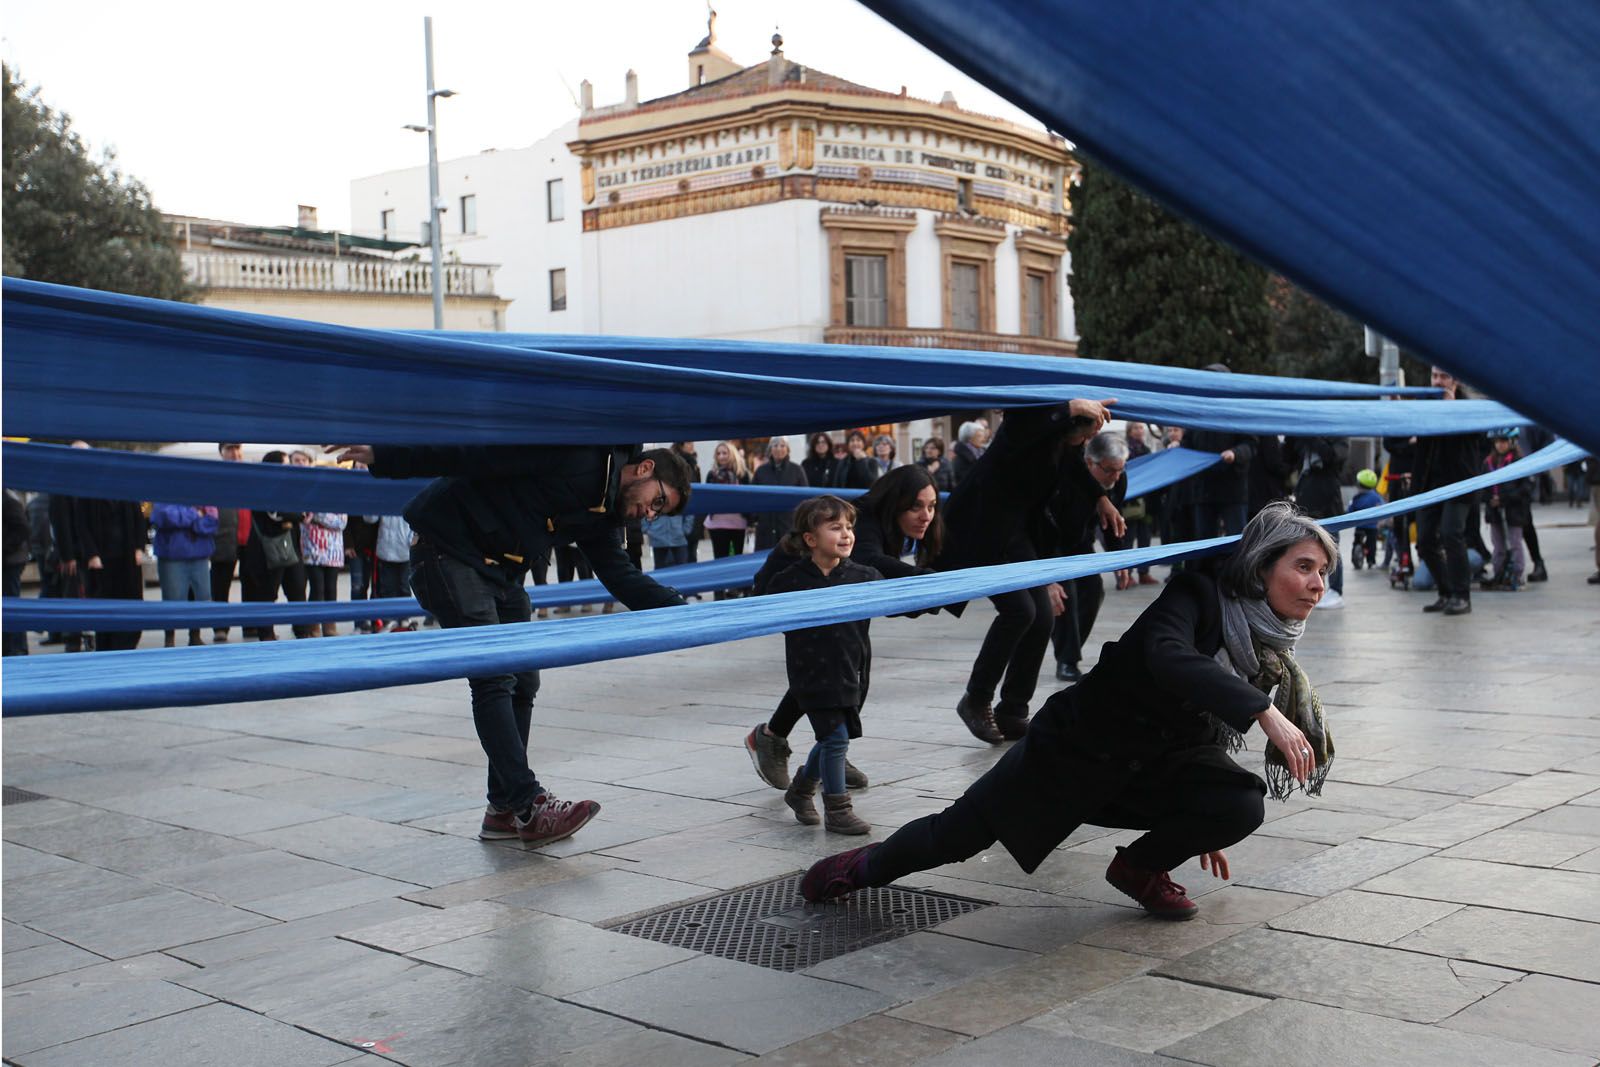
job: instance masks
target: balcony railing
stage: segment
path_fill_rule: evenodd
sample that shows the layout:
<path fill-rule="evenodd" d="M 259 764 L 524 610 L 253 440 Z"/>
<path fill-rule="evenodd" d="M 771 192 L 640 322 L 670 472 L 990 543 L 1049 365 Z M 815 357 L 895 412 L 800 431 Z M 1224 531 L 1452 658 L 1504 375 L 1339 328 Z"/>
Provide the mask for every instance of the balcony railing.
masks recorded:
<path fill-rule="evenodd" d="M 1032 336 L 939 329 L 923 329 L 883 327 L 831 326 L 825 328 L 824 341 L 831 344 L 841 344 L 974 350 L 994 353 L 1077 356 L 1077 343 Z"/>
<path fill-rule="evenodd" d="M 188 281 L 201 289 L 236 289 L 422 296 L 431 295 L 431 271 L 428 263 L 401 263 L 352 257 L 277 256 L 190 251 L 182 254 Z M 495 297 L 493 265 L 449 264 L 443 267 L 444 292 L 451 297 Z"/>

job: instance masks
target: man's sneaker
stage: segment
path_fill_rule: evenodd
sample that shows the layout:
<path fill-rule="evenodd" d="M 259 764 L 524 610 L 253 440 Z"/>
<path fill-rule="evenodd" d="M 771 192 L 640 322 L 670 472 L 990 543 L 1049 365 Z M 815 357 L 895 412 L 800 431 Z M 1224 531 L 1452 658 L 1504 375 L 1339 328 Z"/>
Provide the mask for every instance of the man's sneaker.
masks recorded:
<path fill-rule="evenodd" d="M 1434 613 L 1443 611 L 1450 604 L 1450 598 L 1441 595 L 1431 604 L 1424 606 L 1422 610 L 1426 613 Z"/>
<path fill-rule="evenodd" d="M 525 844 L 540 846 L 560 841 L 570 837 L 595 817 L 600 812 L 600 803 L 591 800 L 573 801 L 560 801 L 548 792 L 542 794 L 527 810 L 514 817 L 518 835 Z"/>
<path fill-rule="evenodd" d="M 1442 611 L 1445 616 L 1458 616 L 1472 613 L 1470 600 L 1458 597 L 1450 600 Z"/>
<path fill-rule="evenodd" d="M 791 754 L 791 749 L 786 739 L 769 733 L 764 724 L 758 724 L 745 736 L 744 745 L 756 772 L 763 782 L 776 789 L 785 790 L 790 786 L 791 777 L 788 768 L 788 760 Z"/>
<path fill-rule="evenodd" d="M 992 706 L 986 702 L 980 705 L 965 693 L 960 700 L 956 709 L 958 716 L 975 738 L 990 744 L 997 745 L 1006 740 L 997 727 Z"/>
<path fill-rule="evenodd" d="M 479 835 L 480 840 L 502 840 L 515 839 L 519 837 L 514 811 L 502 810 L 490 806 L 486 808 Z"/>
<path fill-rule="evenodd" d="M 859 889 L 867 888 L 867 864 L 871 852 L 880 846 L 877 842 L 828 857 L 810 867 L 800 882 L 801 895 L 807 902 L 816 903 L 840 899 Z"/>
<path fill-rule="evenodd" d="M 1125 860 L 1123 847 L 1119 846 L 1105 876 L 1110 884 L 1137 902 L 1155 917 L 1168 920 L 1191 920 L 1198 912 L 1197 905 L 1187 897 L 1185 888 L 1173 882 L 1166 871 L 1149 871 L 1134 866 Z"/>
<path fill-rule="evenodd" d="M 1342 594 L 1335 590 L 1329 589 L 1317 603 L 1315 607 L 1319 609 L 1338 609 L 1344 606 Z"/>
<path fill-rule="evenodd" d="M 869 786 L 869 777 L 846 759 L 845 764 L 845 779 L 846 789 L 850 791 L 866 790 Z"/>

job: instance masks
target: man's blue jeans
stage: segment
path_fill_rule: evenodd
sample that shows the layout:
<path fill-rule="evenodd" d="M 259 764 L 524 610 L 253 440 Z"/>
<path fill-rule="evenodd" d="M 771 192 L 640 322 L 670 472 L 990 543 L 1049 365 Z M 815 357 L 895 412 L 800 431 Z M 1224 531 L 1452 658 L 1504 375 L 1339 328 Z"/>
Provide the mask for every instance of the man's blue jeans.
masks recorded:
<path fill-rule="evenodd" d="M 160 588 L 163 601 L 207 601 L 211 600 L 210 577 L 211 562 L 209 558 L 188 560 L 157 560 L 157 568 Z"/>
<path fill-rule="evenodd" d="M 487 801 L 495 809 L 522 811 L 544 790 L 527 761 L 532 705 L 540 683 L 537 670 L 469 678 L 474 724 L 488 760 Z M 464 562 L 445 556 L 425 544 L 413 547 L 413 591 L 423 608 L 435 617 L 443 629 L 530 621 L 532 609 L 519 577 L 515 583 L 495 582 Z"/>

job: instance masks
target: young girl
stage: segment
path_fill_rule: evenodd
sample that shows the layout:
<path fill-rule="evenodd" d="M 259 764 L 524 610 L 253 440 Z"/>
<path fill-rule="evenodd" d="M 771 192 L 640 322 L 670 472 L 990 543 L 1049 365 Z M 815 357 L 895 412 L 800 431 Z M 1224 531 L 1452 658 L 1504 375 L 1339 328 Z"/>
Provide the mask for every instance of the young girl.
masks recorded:
<path fill-rule="evenodd" d="M 785 638 L 787 674 L 791 693 L 812 724 L 817 740 L 803 769 L 794 776 L 784 797 L 801 824 L 814 825 L 823 822 L 827 831 L 855 835 L 870 833 L 871 826 L 854 814 L 845 781 L 845 759 L 850 738 L 861 736 L 860 707 L 867 688 L 871 654 L 867 620 L 788 631 Z M 803 557 L 774 576 L 765 589 L 771 593 L 828 588 L 880 579 L 879 571 L 852 561 L 855 508 L 837 497 L 827 495 L 805 500 L 794 512 L 794 527 L 775 551 Z M 825 819 L 819 817 L 813 801 L 819 781 L 823 788 Z"/>
<path fill-rule="evenodd" d="M 1502 483 L 1489 489 L 1487 511 L 1492 541 L 1491 577 L 1484 585 L 1484 589 L 1514 591 L 1521 589 L 1526 562 L 1523 531 L 1530 518 L 1532 490 L 1530 479 L 1524 478 Z M 1521 458 L 1517 447 L 1518 427 L 1491 432 L 1493 450 L 1484 462 L 1485 471 L 1492 473 Z"/>
<path fill-rule="evenodd" d="M 748 520 L 744 513 L 713 513 L 706 517 L 705 528 L 712 544 L 713 559 L 743 554 Z M 707 484 L 746 485 L 750 482 L 742 453 L 729 442 L 725 441 L 716 445 L 713 467 L 706 477 Z M 736 590 L 717 590 L 714 599 L 720 600 L 739 595 Z"/>

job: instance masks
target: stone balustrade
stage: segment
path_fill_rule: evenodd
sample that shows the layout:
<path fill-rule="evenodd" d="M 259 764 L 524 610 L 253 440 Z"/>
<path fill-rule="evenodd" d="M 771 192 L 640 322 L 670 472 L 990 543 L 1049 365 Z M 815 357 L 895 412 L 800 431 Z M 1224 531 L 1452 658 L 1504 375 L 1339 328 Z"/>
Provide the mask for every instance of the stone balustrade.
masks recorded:
<path fill-rule="evenodd" d="M 431 269 L 426 262 L 397 262 L 358 257 L 282 256 L 192 251 L 181 253 L 188 281 L 202 289 L 234 289 L 425 296 L 431 295 Z M 493 266 L 478 264 L 446 264 L 443 269 L 444 294 L 455 297 L 495 297 Z"/>

